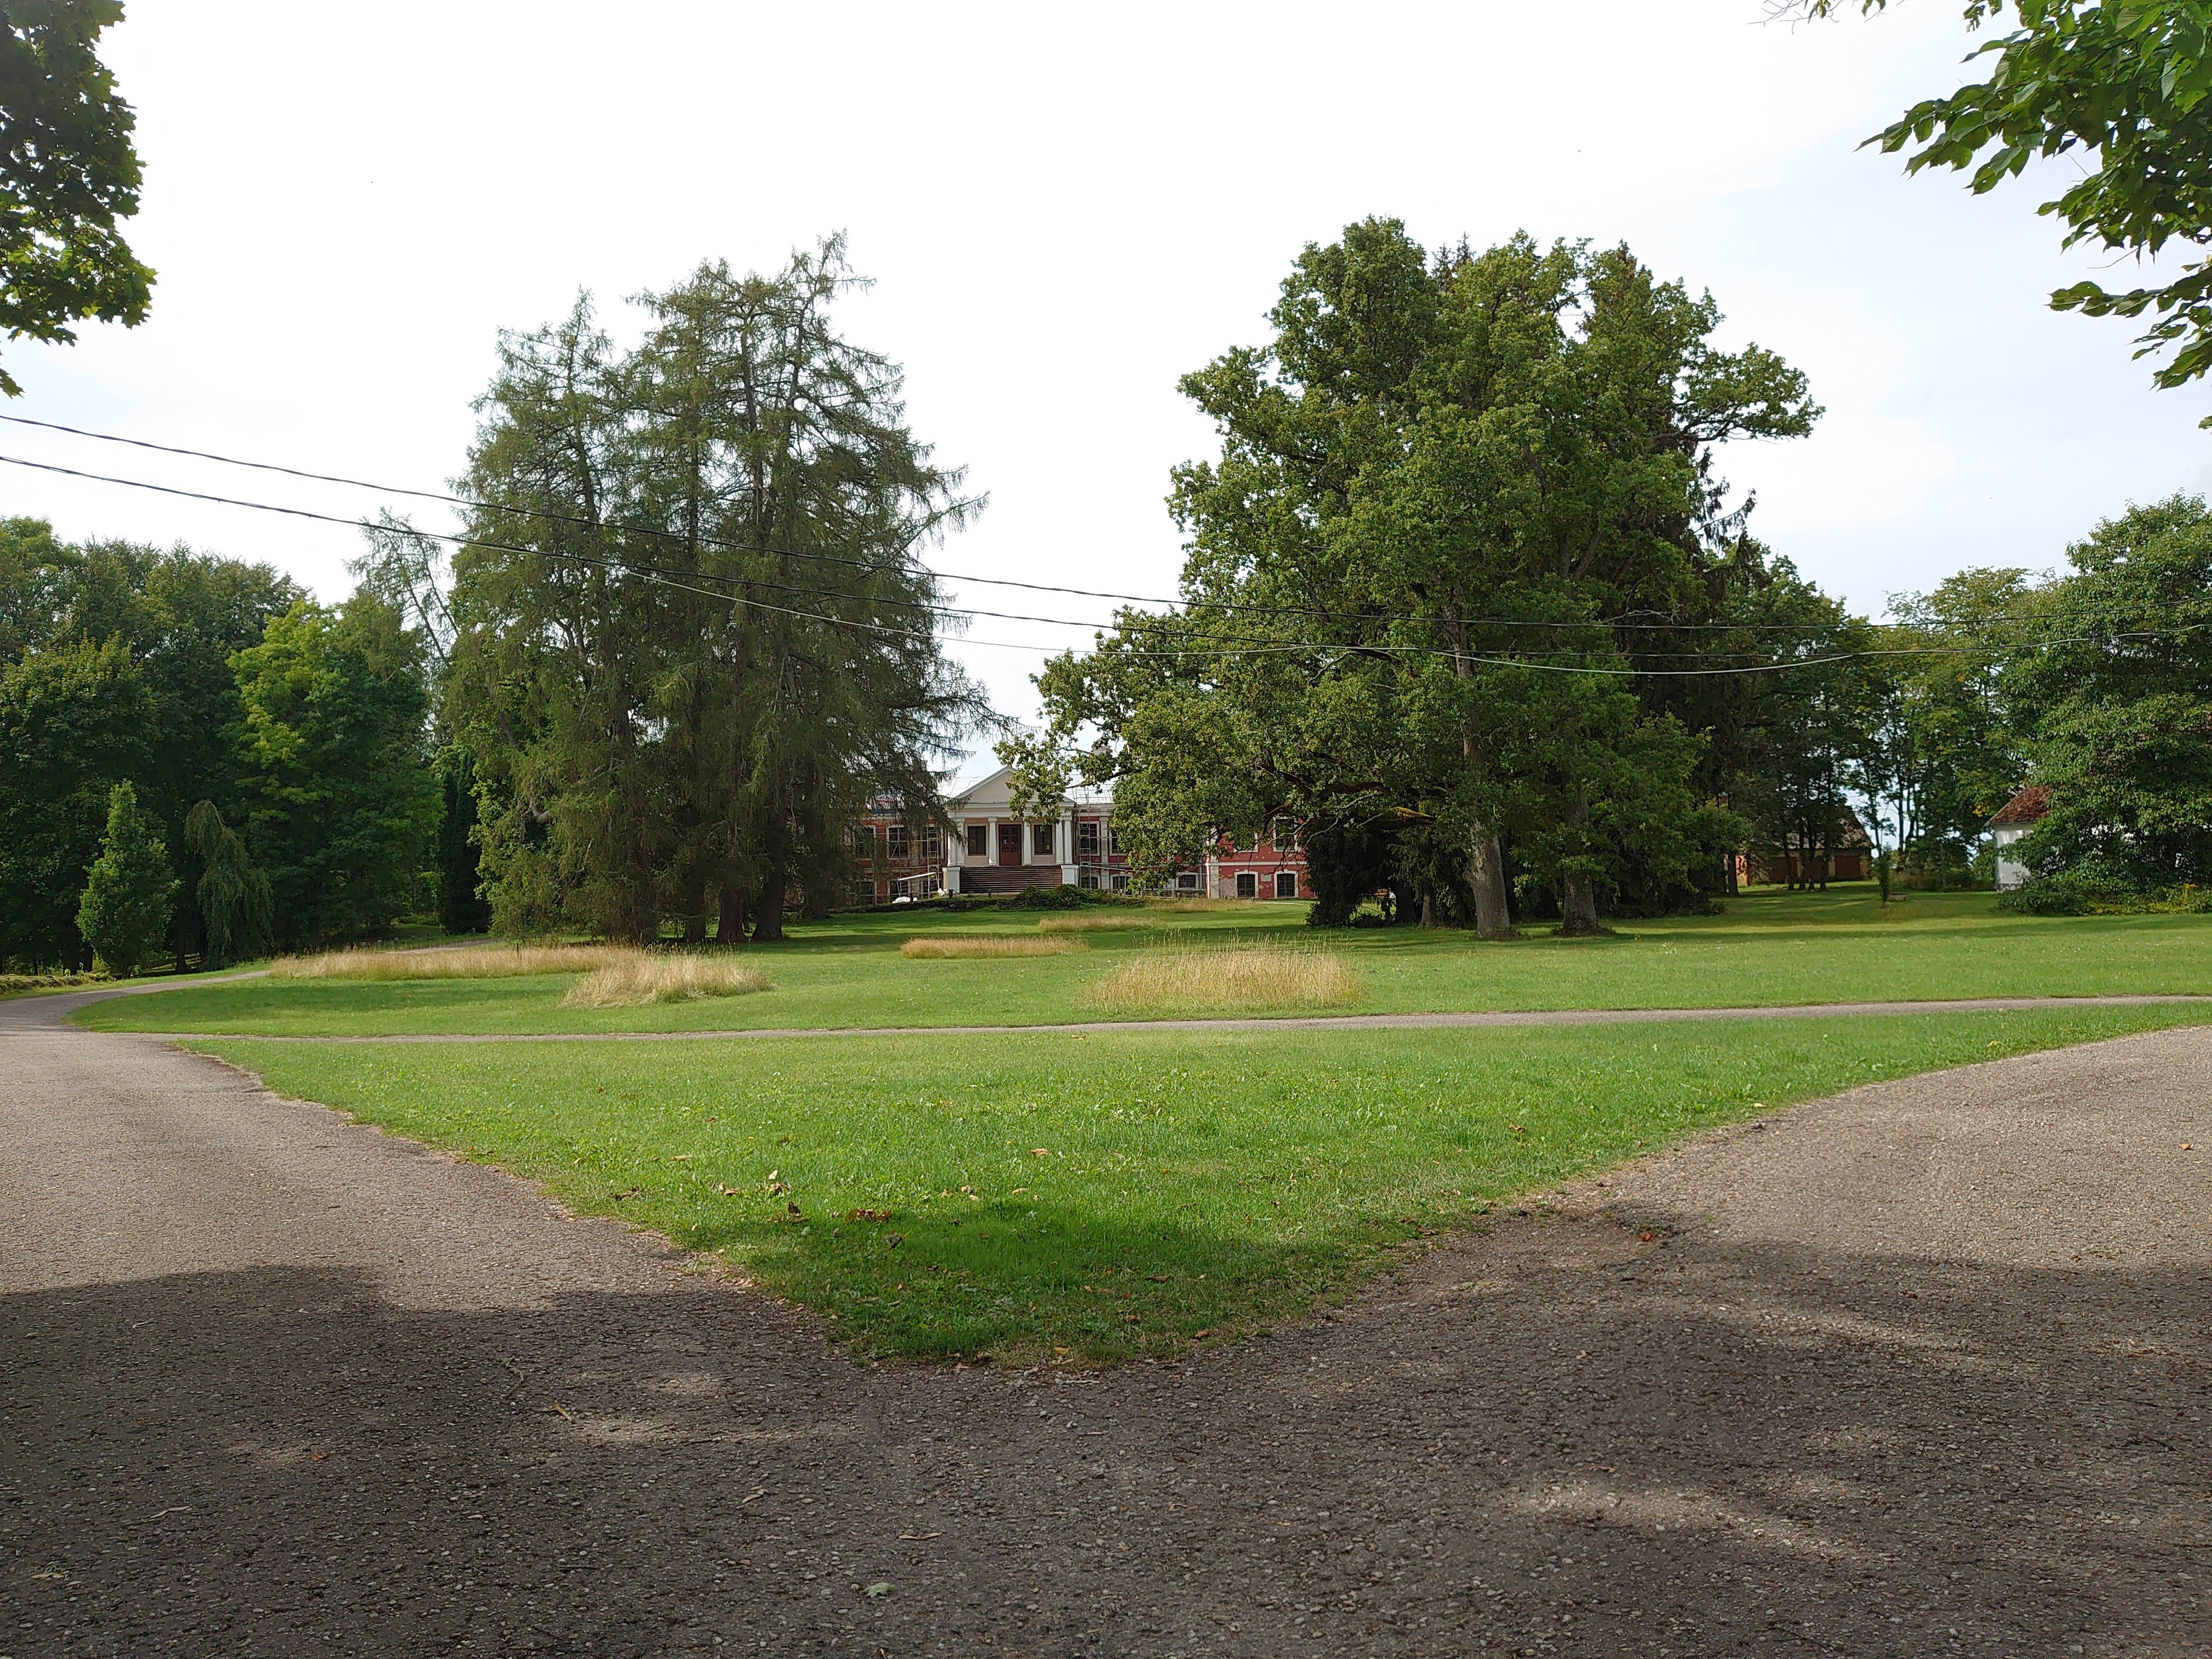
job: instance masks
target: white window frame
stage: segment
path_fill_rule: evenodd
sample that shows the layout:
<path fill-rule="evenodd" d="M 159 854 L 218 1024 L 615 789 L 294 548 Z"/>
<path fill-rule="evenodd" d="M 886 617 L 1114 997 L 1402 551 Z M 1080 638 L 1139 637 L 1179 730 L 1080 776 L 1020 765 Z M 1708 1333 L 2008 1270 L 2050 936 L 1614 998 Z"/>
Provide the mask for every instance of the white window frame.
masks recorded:
<path fill-rule="evenodd" d="M 1296 899 L 1298 896 L 1298 878 L 1294 871 L 1279 871 L 1275 875 L 1275 898 L 1279 899 Z"/>

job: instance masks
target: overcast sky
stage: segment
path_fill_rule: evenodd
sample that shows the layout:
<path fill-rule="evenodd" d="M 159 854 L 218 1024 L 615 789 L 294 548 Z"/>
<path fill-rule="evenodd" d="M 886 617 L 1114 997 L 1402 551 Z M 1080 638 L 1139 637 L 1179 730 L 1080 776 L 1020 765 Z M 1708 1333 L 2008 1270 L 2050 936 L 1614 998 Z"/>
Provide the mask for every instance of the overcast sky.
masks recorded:
<path fill-rule="evenodd" d="M 138 0 L 106 51 L 138 114 L 145 201 L 131 240 L 159 273 L 150 320 L 135 331 L 92 325 L 77 347 L 6 346 L 27 394 L 3 412 L 431 489 L 460 471 L 499 329 L 537 327 L 589 289 L 619 334 L 628 295 L 676 280 L 704 257 L 764 269 L 837 228 L 875 288 L 845 307 L 848 334 L 905 364 L 912 425 L 991 502 L 977 526 L 930 556 L 943 571 L 1171 594 L 1181 552 L 1162 505 L 1172 463 L 1208 452 L 1211 434 L 1176 394 L 1177 375 L 1265 332 L 1264 313 L 1297 251 L 1367 214 L 1397 215 L 1425 243 L 1561 236 L 1626 241 L 1661 272 L 1713 292 L 1732 343 L 1756 338 L 1806 369 L 1827 413 L 1809 441 L 1730 450 L 1723 471 L 1759 496 L 1755 527 L 1816 580 L 1867 611 L 1968 564 L 2054 565 L 2068 541 L 2129 501 L 2212 486 L 2211 394 L 2152 392 L 2124 324 L 2050 313 L 2044 296 L 2100 262 L 2060 253 L 2034 178 L 1976 200 L 1950 174 L 1905 179 L 1898 160 L 1856 146 L 1912 100 L 1953 88 L 1967 44 L 1956 0 L 1914 0 L 1875 20 L 1778 28 L 1759 0 L 1401 5 L 849 6 L 168 4 Z M 0 467 L 1 511 L 50 516 L 66 537 L 125 536 L 268 560 L 339 599 L 353 532 Z M 380 498 L 5 428 L 0 453 L 356 516 Z M 1008 714 L 1032 713 L 1035 648 L 1088 639 L 1081 630 L 978 620 L 959 651 Z M 969 582 L 957 595 L 984 609 L 1036 609 Z M 1095 622 L 1105 608 L 1071 600 L 1056 614 Z"/>

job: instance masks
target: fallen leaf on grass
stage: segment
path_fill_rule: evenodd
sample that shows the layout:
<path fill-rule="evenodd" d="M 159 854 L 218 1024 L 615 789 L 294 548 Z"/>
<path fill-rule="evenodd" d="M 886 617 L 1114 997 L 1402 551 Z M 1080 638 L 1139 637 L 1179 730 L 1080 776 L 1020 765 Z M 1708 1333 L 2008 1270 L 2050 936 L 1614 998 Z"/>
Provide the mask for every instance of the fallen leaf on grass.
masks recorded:
<path fill-rule="evenodd" d="M 893 1212 L 888 1209 L 880 1210 L 860 1207 L 856 1207 L 848 1212 L 847 1219 L 851 1222 L 875 1222 L 886 1221 L 892 1218 Z"/>
<path fill-rule="evenodd" d="M 642 1188 L 635 1188 L 611 1195 L 611 1200 L 620 1202 L 642 1194 Z"/>
<path fill-rule="evenodd" d="M 1167 1282 L 1170 1276 L 1168 1273 L 1164 1272 L 1147 1275 L 1147 1278 L 1152 1282 Z"/>
<path fill-rule="evenodd" d="M 1039 1158 L 1048 1157 L 1051 1155 L 1048 1149 L 1040 1147 L 1032 1149 L 1031 1155 Z"/>

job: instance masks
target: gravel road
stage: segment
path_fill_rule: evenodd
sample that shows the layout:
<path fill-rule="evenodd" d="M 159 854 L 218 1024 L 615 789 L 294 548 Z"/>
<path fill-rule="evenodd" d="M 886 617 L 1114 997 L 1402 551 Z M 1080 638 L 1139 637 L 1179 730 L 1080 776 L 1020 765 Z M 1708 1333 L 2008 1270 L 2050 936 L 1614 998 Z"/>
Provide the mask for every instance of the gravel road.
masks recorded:
<path fill-rule="evenodd" d="M 795 1313 L 697 1275 L 647 1237 L 569 1218 L 530 1187 L 266 1093 L 241 1075 L 141 1038 L 58 1029 L 56 997 L 0 1004 L 0 1655 L 1120 1656 L 1126 1655 L 2186 1655 L 2212 1651 L 2211 1029 L 2173 1030 L 1865 1089 L 1719 1134 L 1446 1242 L 1345 1310 L 1188 1363 L 1079 1376 L 853 1366 Z"/>

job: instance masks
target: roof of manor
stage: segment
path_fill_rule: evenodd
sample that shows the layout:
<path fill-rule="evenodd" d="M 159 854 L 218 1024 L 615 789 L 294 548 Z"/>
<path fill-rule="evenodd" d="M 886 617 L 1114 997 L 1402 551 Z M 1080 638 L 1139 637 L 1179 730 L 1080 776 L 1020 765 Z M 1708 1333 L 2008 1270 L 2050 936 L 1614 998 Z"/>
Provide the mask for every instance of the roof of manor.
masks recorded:
<path fill-rule="evenodd" d="M 1992 825 L 2023 824 L 2038 822 L 2047 816 L 2050 790 L 2047 785 L 2027 785 L 2020 788 L 1990 821 Z"/>

